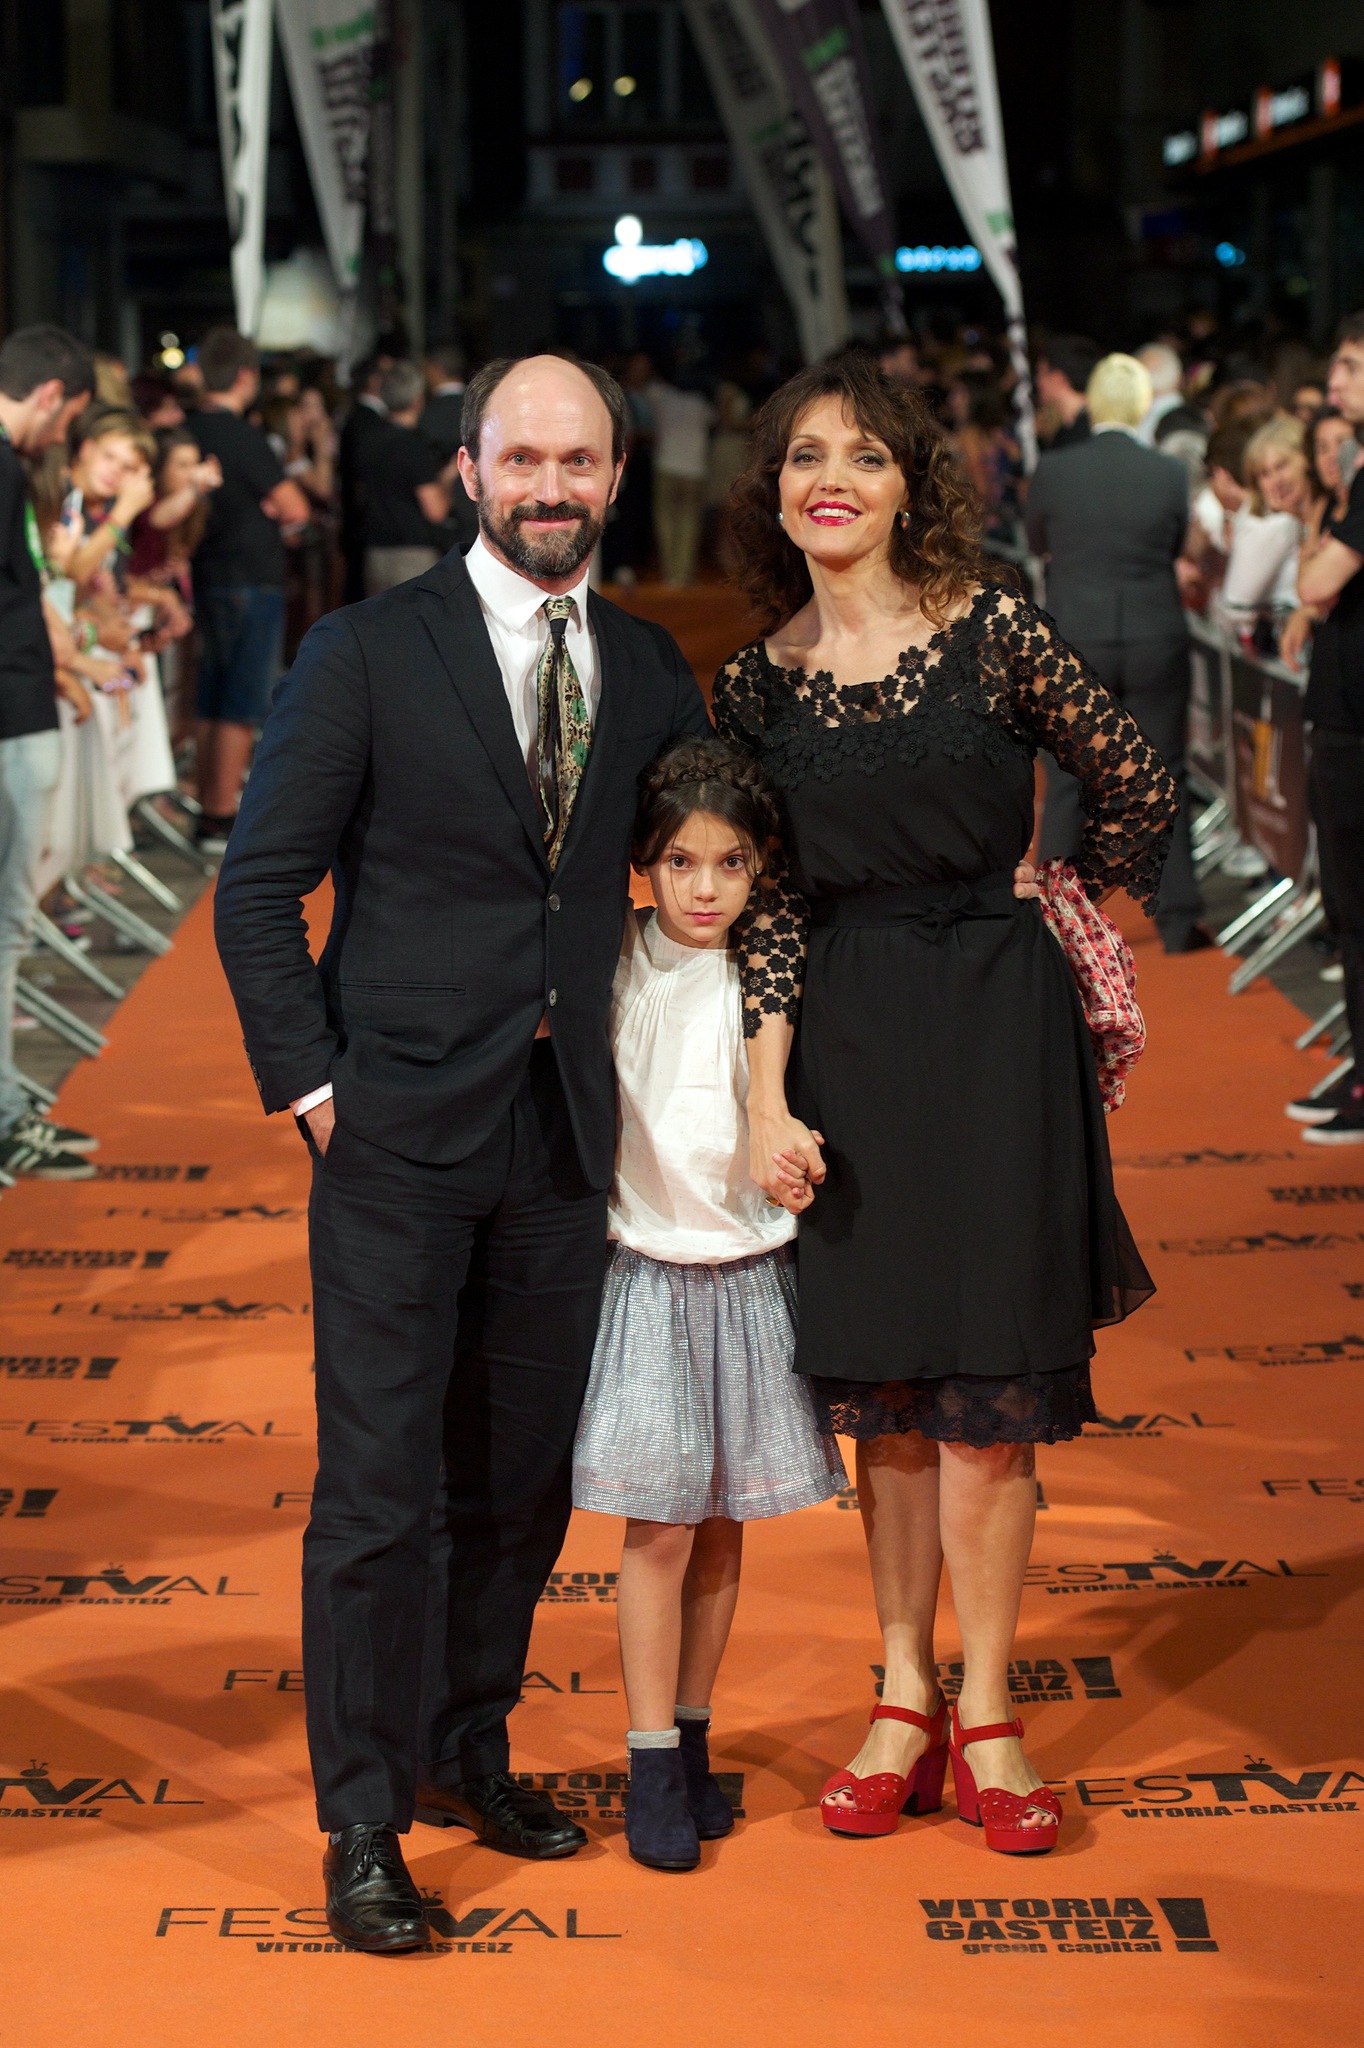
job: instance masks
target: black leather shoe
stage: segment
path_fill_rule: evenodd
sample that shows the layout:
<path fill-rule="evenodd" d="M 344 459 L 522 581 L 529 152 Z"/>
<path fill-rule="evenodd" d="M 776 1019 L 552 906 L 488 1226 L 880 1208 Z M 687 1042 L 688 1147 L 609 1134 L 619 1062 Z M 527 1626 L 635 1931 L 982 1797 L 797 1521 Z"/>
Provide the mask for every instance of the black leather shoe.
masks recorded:
<path fill-rule="evenodd" d="M 427 1947 L 430 1935 L 421 1897 L 406 1868 L 395 1829 L 385 1826 L 353 1825 L 342 1830 L 338 1841 L 329 1841 L 323 1860 L 327 1922 L 334 1937 L 352 1947 L 370 1953 L 390 1953 Z"/>
<path fill-rule="evenodd" d="M 485 1846 L 504 1853 L 536 1860 L 548 1860 L 570 1856 L 587 1845 L 588 1836 L 577 1824 L 560 1812 L 546 1795 L 522 1787 L 509 1772 L 495 1772 L 453 1786 L 419 1785 L 415 1817 L 428 1825 L 445 1826 L 460 1825 L 471 1829 Z"/>

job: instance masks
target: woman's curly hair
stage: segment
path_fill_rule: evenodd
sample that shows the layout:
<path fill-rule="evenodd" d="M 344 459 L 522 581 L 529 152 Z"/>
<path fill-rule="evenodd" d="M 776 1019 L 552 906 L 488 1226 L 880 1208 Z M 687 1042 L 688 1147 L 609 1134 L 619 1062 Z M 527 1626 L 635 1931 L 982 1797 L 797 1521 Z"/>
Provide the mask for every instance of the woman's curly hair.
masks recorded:
<path fill-rule="evenodd" d="M 751 872 L 761 872 L 767 847 L 780 828 L 775 798 L 758 760 L 710 736 L 681 735 L 667 741 L 639 776 L 639 799 L 632 841 L 632 861 L 641 870 L 656 863 L 688 818 L 700 811 L 723 819 L 751 850 Z"/>
<path fill-rule="evenodd" d="M 752 421 L 750 460 L 731 488 L 725 511 L 739 583 L 757 611 L 764 634 L 792 616 L 811 598 L 812 586 L 805 557 L 779 525 L 779 475 L 801 418 L 824 397 L 836 397 L 863 432 L 885 443 L 906 481 L 908 522 L 894 521 L 889 546 L 890 565 L 899 577 L 918 586 L 922 611 L 939 628 L 975 585 L 992 580 L 980 548 L 975 496 L 940 428 L 918 393 L 889 381 L 871 356 L 852 352 L 802 369 L 769 398 Z"/>

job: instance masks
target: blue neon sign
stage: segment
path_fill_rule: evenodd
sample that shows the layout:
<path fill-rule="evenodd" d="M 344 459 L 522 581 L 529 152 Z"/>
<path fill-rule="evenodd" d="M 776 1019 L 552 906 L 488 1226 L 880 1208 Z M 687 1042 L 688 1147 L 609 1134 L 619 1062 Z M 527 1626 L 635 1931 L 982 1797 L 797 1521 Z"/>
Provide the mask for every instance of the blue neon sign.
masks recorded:
<path fill-rule="evenodd" d="M 605 269 L 622 283 L 633 284 L 642 278 L 657 276 L 690 276 L 708 263 L 708 251 L 704 243 L 694 238 L 680 238 L 669 244 L 646 244 L 643 240 L 643 227 L 637 216 L 626 215 L 615 222 L 616 243 L 605 250 L 602 260 Z"/>

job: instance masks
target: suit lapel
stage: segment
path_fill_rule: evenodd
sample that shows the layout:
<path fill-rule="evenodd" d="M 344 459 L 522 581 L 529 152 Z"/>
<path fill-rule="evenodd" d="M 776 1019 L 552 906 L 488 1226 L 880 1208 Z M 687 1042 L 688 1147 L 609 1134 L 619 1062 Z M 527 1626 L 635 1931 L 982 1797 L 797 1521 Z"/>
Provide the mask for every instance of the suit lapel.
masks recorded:
<path fill-rule="evenodd" d="M 541 862 L 547 866 L 538 807 L 521 752 L 502 677 L 475 589 L 457 552 L 452 552 L 416 584 L 421 596 L 421 616 L 489 759 Z"/>

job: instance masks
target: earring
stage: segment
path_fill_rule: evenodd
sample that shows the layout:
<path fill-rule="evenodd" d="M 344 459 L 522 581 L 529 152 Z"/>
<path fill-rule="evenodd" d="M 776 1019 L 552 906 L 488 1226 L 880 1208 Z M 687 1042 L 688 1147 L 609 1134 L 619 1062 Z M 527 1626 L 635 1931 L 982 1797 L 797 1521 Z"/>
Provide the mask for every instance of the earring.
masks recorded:
<path fill-rule="evenodd" d="M 907 510 L 903 509 L 898 513 L 898 519 L 899 523 L 902 528 L 907 528 L 910 522 L 909 514 Z"/>
<path fill-rule="evenodd" d="M 784 527 L 784 513 L 779 509 L 776 516 L 778 524 Z"/>

